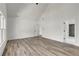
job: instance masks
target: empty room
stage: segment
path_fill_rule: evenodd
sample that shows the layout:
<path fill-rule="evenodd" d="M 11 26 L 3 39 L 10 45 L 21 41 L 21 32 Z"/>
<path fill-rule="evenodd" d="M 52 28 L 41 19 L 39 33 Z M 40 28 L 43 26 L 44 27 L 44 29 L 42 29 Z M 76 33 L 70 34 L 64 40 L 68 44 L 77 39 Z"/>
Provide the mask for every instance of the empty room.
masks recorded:
<path fill-rule="evenodd" d="M 79 56 L 79 3 L 0 3 L 0 56 Z"/>

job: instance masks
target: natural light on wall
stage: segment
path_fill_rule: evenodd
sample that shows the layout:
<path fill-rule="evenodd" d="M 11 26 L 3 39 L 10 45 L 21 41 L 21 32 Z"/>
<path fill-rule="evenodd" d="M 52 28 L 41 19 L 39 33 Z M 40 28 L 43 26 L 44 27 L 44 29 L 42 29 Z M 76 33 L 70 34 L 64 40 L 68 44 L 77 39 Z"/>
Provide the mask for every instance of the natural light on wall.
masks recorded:
<path fill-rule="evenodd" d="M 5 18 L 2 12 L 0 10 L 0 45 L 5 41 L 5 37 L 7 36 L 5 36 L 6 32 L 6 25 Z"/>

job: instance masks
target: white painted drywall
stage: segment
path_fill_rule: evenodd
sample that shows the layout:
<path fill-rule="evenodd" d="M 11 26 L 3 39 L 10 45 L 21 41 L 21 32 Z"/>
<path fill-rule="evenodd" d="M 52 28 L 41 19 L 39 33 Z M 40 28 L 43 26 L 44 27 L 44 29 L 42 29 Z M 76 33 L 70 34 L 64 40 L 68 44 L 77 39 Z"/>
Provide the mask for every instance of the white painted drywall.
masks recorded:
<path fill-rule="evenodd" d="M 7 20 L 7 13 L 6 13 L 6 4 L 3 3 L 0 3 L 0 11 L 2 11 L 3 14 Z M 0 44 L 0 57 L 3 53 L 7 41 L 7 37 L 5 36 L 5 40 Z M 6 34 L 5 34 L 6 35 Z"/>
<path fill-rule="evenodd" d="M 77 11 L 77 15 L 76 22 L 76 37 L 77 41 L 76 43 L 79 47 L 79 11 L 78 13 L 79 9 L 78 7 Z"/>
<path fill-rule="evenodd" d="M 70 39 L 66 41 L 67 40 L 64 41 L 63 37 L 64 39 L 64 21 L 68 22 L 68 23 L 73 21 L 74 20 L 76 21 L 74 21 L 77 26 L 78 28 L 77 30 L 76 33 L 77 31 L 76 35 L 78 35 L 79 38 L 79 33 L 77 32 L 78 30 L 79 32 L 79 22 L 78 24 L 79 20 L 77 20 L 77 15 L 79 15 L 78 13 L 79 13 L 78 9 L 79 11 L 79 6 L 78 8 L 79 4 L 49 4 L 46 10 L 42 16 L 41 15 L 40 22 L 40 34 L 44 37 L 51 38 L 49 39 L 56 40 L 62 42 L 64 42 L 77 45 L 76 43 L 78 42 L 77 39 L 77 38 L 72 39 L 68 38 Z"/>
<path fill-rule="evenodd" d="M 39 35 L 39 33 L 38 30 L 39 32 L 38 27 L 38 22 L 41 15 L 46 7 L 46 4 L 41 4 L 37 5 L 33 4 L 18 4 L 14 3 L 16 4 L 7 4 L 8 14 L 7 13 L 8 19 L 8 38 L 10 39 L 14 39 L 25 38 Z"/>

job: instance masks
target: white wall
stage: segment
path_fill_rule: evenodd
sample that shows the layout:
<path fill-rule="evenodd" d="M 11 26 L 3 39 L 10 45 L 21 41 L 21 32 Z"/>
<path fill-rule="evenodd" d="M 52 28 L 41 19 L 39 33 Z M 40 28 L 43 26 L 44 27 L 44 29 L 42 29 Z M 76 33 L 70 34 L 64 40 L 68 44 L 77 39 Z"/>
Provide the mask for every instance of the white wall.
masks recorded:
<path fill-rule="evenodd" d="M 79 12 L 77 12 L 77 16 L 76 25 L 76 35 L 77 39 L 76 37 L 77 41 L 78 42 L 76 42 L 79 47 Z M 76 10 L 79 11 L 79 9 Z"/>
<path fill-rule="evenodd" d="M 37 5 L 33 4 L 18 4 L 20 5 L 16 4 L 9 4 L 7 5 L 8 11 L 8 38 L 10 39 L 14 39 L 25 38 L 39 35 L 38 28 L 38 24 L 37 26 L 40 17 L 44 10 L 46 6 L 45 4 L 41 4 Z M 19 5 L 21 6 L 23 7 L 19 7 Z"/>
<path fill-rule="evenodd" d="M 7 19 L 6 8 L 6 4 L 2 3 L 2 5 L 0 2 L 0 11 L 2 11 L 2 12 L 6 19 Z M 5 39 L 0 45 L 0 56 L 1 56 L 3 52 L 7 41 L 7 37 L 5 37 Z M 5 35 L 6 35 L 6 34 L 5 33 Z"/>
<path fill-rule="evenodd" d="M 49 39 L 56 40 L 62 42 L 64 42 L 64 38 L 63 40 L 64 36 L 64 21 L 70 22 L 75 21 L 73 22 L 78 22 L 74 24 L 76 24 L 78 28 L 76 32 L 76 36 L 77 34 L 79 38 L 79 32 L 78 34 L 79 28 L 79 22 L 78 24 L 79 21 L 77 19 L 77 13 L 79 15 L 78 13 L 79 7 L 78 8 L 79 4 L 49 4 L 46 10 L 42 16 L 41 15 L 40 22 L 41 22 L 40 25 L 40 34 L 44 37 L 51 38 Z M 78 45 L 79 44 L 76 44 L 78 39 L 76 38 L 78 37 L 74 38 L 73 40 L 69 39 L 70 40 L 65 40 L 66 44 L 67 43 Z"/>

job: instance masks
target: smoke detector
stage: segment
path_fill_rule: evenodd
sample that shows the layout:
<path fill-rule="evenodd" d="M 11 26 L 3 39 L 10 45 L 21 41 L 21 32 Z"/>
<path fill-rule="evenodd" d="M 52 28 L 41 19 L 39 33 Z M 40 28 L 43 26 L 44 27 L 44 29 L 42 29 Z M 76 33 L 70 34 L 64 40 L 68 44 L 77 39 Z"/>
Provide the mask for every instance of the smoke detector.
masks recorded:
<path fill-rule="evenodd" d="M 35 4 L 38 5 L 38 3 Z"/>

